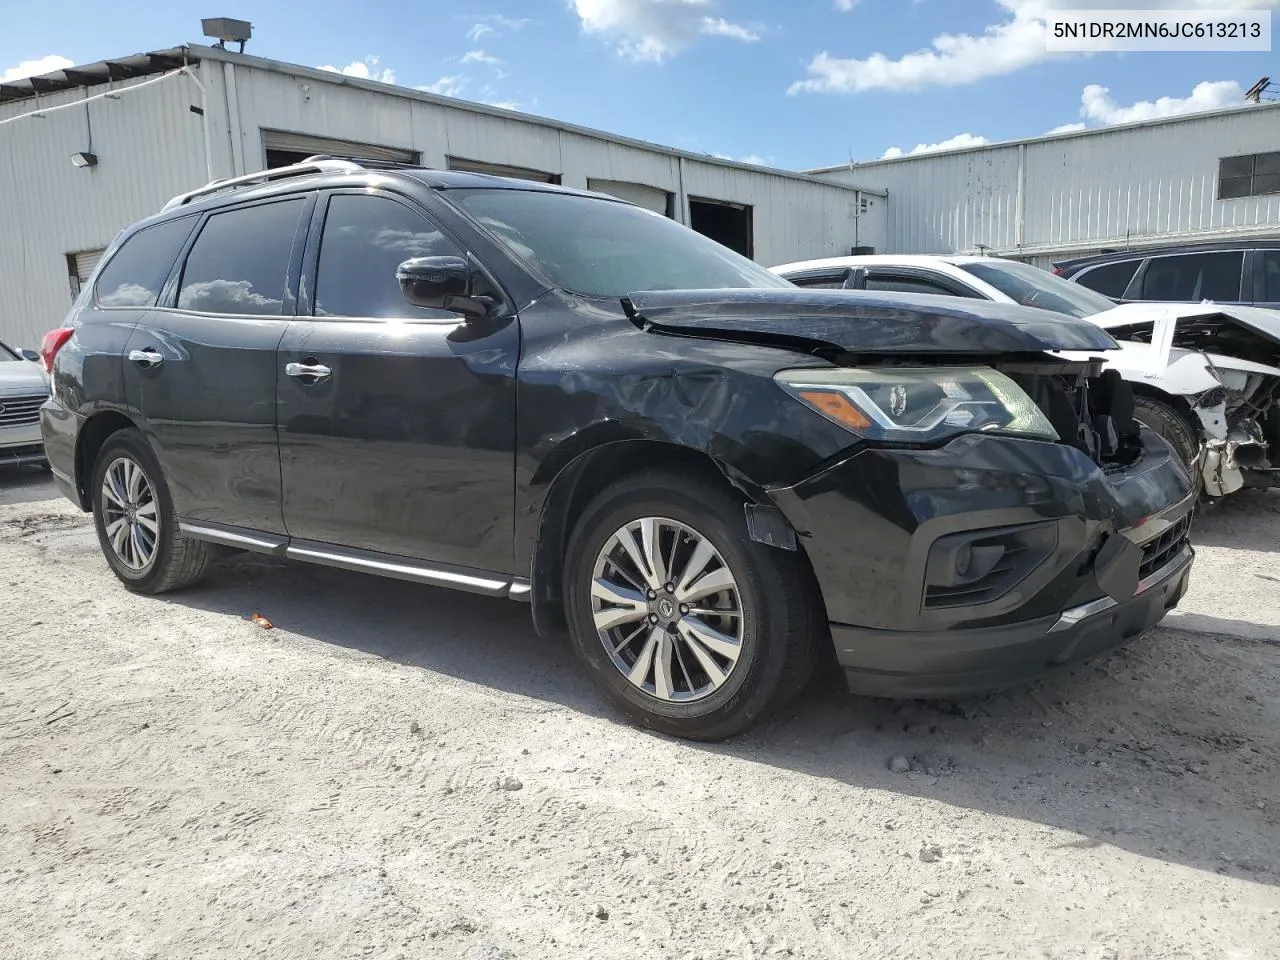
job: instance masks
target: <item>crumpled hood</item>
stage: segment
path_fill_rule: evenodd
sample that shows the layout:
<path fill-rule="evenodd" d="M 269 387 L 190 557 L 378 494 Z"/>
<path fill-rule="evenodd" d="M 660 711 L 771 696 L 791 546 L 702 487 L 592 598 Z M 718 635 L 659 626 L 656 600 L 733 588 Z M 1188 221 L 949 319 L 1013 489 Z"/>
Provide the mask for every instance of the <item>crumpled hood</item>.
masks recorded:
<path fill-rule="evenodd" d="M 914 355 L 940 354 L 981 356 L 1058 350 L 1103 351 L 1118 349 L 1116 341 L 1095 323 L 1019 306 L 942 296 L 773 288 L 643 292 L 632 294 L 622 302 L 632 320 L 644 328 L 678 335 L 756 343 L 810 352 L 832 351 L 849 354 Z"/>
<path fill-rule="evenodd" d="M 1106 329 L 1125 328 L 1146 323 L 1154 324 L 1157 320 L 1168 317 L 1180 320 L 1225 316 L 1280 345 L 1280 311 L 1248 306 L 1205 302 L 1196 304 L 1186 303 L 1140 303 L 1122 304 L 1113 309 L 1089 317 L 1088 321 Z"/>

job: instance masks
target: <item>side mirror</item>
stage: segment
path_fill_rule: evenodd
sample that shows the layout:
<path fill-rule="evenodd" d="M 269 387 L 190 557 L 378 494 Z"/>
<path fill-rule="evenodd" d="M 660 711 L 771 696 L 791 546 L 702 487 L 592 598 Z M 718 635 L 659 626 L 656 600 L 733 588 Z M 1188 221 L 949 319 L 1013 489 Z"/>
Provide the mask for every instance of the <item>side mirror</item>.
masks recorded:
<path fill-rule="evenodd" d="M 39 363 L 41 362 L 41 357 L 37 351 L 27 348 L 22 348 L 17 351 L 22 358 L 28 361 Z"/>
<path fill-rule="evenodd" d="M 449 256 L 437 256 L 411 259 L 400 264 L 395 273 L 405 300 L 413 306 L 459 313 L 468 318 L 486 317 L 497 301 L 493 297 L 474 293 L 473 289 L 476 273 L 469 261 L 463 257 Z"/>

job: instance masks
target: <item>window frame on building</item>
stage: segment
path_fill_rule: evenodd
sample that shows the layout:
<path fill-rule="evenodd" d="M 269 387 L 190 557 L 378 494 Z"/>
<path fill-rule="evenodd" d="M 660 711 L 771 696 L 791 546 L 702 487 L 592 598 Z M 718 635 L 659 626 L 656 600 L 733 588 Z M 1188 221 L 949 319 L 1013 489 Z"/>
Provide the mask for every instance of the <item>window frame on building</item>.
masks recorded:
<path fill-rule="evenodd" d="M 1229 200 L 1271 195 L 1280 193 L 1280 151 L 1259 152 L 1220 158 L 1218 178 L 1218 200 Z"/>

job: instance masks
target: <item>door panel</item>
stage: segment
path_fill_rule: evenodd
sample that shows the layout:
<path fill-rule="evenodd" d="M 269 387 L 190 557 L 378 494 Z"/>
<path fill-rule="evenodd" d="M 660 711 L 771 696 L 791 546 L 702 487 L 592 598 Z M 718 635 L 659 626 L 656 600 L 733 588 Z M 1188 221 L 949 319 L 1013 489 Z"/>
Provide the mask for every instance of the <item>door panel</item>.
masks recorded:
<path fill-rule="evenodd" d="M 285 525 L 291 537 L 488 570 L 511 573 L 514 464 L 515 376 L 520 334 L 514 318 L 467 324 L 458 315 L 415 309 L 404 302 L 394 273 L 400 262 L 416 256 L 461 255 L 464 249 L 417 209 L 387 195 L 336 193 L 315 217 L 324 224 L 314 259 L 314 317 L 292 322 L 280 346 L 278 410 Z M 294 368 L 295 377 L 285 373 L 290 364 L 329 370 L 323 377 Z"/>
<path fill-rule="evenodd" d="M 278 446 L 276 438 L 277 348 L 292 316 L 302 245 L 298 227 L 306 222 L 314 197 L 300 196 L 220 211 L 207 217 L 187 252 L 179 278 L 161 298 L 164 304 L 144 314 L 126 346 L 124 368 L 131 404 L 142 413 L 172 493 L 176 513 L 184 519 L 210 521 L 283 534 Z"/>
<path fill-rule="evenodd" d="M 213 521 L 282 534 L 279 462 L 275 428 L 276 350 L 288 322 L 283 318 L 236 318 L 156 310 L 147 312 L 134 330 L 125 350 L 125 376 L 133 405 L 142 411 L 174 501 L 175 513 L 184 519 Z M 161 360 L 129 359 L 144 354 Z"/>
<path fill-rule="evenodd" d="M 514 457 L 514 375 L 519 333 L 513 319 L 479 335 L 461 321 L 419 321 L 299 320 L 291 324 L 280 347 L 279 369 L 291 363 L 328 366 L 332 373 L 323 380 L 282 375 L 279 382 L 280 451 L 286 528 L 291 537 L 503 572 L 510 571 Z"/>

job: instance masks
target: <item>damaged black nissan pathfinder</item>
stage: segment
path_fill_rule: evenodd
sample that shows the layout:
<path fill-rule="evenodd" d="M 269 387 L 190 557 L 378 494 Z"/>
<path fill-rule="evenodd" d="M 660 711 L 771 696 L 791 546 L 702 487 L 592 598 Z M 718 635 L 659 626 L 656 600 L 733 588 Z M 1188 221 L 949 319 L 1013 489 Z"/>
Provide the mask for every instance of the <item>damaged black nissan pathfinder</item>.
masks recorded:
<path fill-rule="evenodd" d="M 798 693 L 830 644 L 855 693 L 941 697 L 994 687 L 1110 649 L 1154 625 L 1184 594 L 1191 564 L 1189 476 L 1167 444 L 1135 422 L 1129 388 L 1097 360 L 1064 360 L 1054 350 L 1102 356 L 1117 345 L 1096 325 L 1022 308 L 933 297 L 802 290 L 667 218 L 599 195 L 479 175 L 316 158 L 297 166 L 218 183 L 172 200 L 160 214 L 121 233 L 43 352 L 54 386 L 41 418 L 47 454 L 62 492 L 93 515 L 106 561 L 129 589 L 153 595 L 195 583 L 219 549 L 242 549 L 529 602 L 539 632 L 567 629 L 579 656 L 608 697 L 639 722 L 676 735 L 708 739 L 733 735 Z"/>

